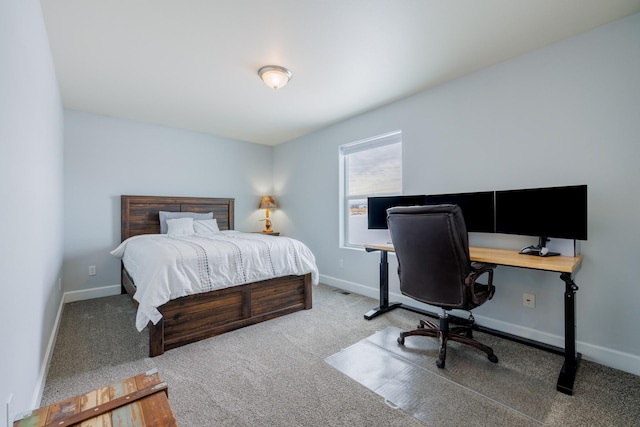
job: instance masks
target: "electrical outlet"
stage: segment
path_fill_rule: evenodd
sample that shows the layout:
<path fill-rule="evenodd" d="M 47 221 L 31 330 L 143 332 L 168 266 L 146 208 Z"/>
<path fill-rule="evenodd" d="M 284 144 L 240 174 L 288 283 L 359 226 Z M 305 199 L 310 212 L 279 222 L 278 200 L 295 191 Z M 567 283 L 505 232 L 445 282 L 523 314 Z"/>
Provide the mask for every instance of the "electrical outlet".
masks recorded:
<path fill-rule="evenodd" d="M 344 268 L 344 264 L 343 259 L 339 259 L 339 268 Z"/>
<path fill-rule="evenodd" d="M 96 271 L 96 266 L 89 266 L 89 275 L 91 276 L 95 276 L 97 274 Z"/>
<path fill-rule="evenodd" d="M 58 286 L 60 292 L 62 289 L 62 283 L 61 278 L 58 278 Z"/>
<path fill-rule="evenodd" d="M 535 308 L 535 295 L 533 294 L 523 293 L 523 306 L 533 308 Z"/>

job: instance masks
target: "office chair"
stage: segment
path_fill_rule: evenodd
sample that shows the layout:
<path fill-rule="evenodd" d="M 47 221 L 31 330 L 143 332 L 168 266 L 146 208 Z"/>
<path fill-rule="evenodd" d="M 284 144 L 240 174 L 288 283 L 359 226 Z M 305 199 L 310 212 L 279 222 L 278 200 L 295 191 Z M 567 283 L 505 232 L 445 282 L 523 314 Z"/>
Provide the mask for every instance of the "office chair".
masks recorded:
<path fill-rule="evenodd" d="M 493 269 L 497 266 L 490 264 L 472 263 L 470 259 L 467 231 L 461 209 L 456 205 L 429 205 L 431 206 L 394 207 L 387 210 L 387 221 L 398 262 L 398 272 L 402 294 L 421 302 L 442 308 L 438 326 L 431 322 L 422 320 L 415 330 L 402 332 L 397 340 L 400 345 L 404 345 L 405 338 L 414 335 L 426 336 L 438 338 L 440 343 L 439 357 L 436 363 L 439 368 L 445 368 L 447 341 L 451 340 L 471 346 L 485 352 L 489 360 L 494 363 L 499 362 L 491 348 L 475 340 L 472 335 L 473 317 L 471 313 L 465 325 L 450 327 L 448 311 L 455 309 L 469 311 L 491 299 L 495 290 L 493 283 Z M 477 283 L 477 279 L 486 273 L 488 281 L 486 285 Z"/>

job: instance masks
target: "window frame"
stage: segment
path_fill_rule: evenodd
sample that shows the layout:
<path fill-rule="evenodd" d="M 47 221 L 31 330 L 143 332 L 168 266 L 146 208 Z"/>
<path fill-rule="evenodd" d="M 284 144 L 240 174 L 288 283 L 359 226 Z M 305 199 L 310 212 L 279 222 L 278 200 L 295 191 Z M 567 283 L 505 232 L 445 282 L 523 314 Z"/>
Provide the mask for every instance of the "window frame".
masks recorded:
<path fill-rule="evenodd" d="M 349 242 L 349 236 L 350 232 L 349 225 L 349 201 L 357 199 L 365 199 L 369 197 L 402 195 L 402 130 L 396 130 L 391 132 L 345 144 L 339 146 L 339 248 L 363 249 L 362 244 Z M 393 144 L 399 144 L 401 153 L 400 172 L 400 192 L 377 192 L 362 194 L 349 194 L 349 172 L 348 155 Z"/>

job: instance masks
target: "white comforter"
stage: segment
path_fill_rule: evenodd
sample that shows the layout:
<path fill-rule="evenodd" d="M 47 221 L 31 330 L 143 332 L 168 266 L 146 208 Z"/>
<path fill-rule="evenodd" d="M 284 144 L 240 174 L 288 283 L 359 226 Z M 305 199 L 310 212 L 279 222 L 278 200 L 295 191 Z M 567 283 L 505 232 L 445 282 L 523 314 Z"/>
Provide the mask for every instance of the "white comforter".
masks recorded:
<path fill-rule="evenodd" d="M 170 300 L 184 296 L 268 279 L 281 276 L 312 274 L 312 284 L 318 284 L 319 276 L 314 255 L 306 245 L 294 239 L 233 231 L 225 231 L 220 233 L 174 236 L 154 234 L 131 237 L 120 244 L 111 254 L 122 259 L 137 288 L 134 298 L 139 304 L 136 321 L 136 328 L 141 332 L 150 320 L 155 324 L 163 317 L 157 308 Z"/>

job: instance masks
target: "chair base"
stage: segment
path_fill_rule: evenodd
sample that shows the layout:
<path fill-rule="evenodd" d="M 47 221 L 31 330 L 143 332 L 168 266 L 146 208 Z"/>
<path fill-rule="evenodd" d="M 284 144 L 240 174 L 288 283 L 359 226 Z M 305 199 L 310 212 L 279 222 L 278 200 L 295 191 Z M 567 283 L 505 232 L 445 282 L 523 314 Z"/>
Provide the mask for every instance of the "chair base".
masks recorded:
<path fill-rule="evenodd" d="M 449 320 L 446 314 L 440 317 L 440 328 L 430 321 L 421 320 L 417 329 L 401 333 L 397 340 L 398 344 L 403 345 L 406 337 L 416 335 L 437 338 L 440 343 L 439 355 L 436 364 L 439 368 L 445 368 L 447 343 L 449 340 L 461 343 L 473 347 L 486 353 L 489 361 L 497 363 L 498 359 L 491 348 L 472 338 L 472 326 L 462 326 L 449 328 Z"/>

